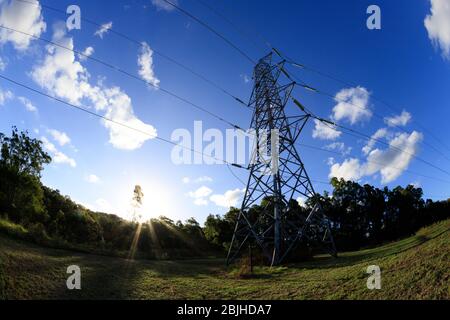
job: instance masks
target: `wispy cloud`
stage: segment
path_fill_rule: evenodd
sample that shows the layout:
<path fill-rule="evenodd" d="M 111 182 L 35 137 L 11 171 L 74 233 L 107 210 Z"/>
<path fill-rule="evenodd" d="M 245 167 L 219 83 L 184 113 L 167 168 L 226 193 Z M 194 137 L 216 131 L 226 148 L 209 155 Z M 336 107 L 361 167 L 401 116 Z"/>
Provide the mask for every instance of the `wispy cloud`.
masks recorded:
<path fill-rule="evenodd" d="M 9 90 L 3 90 L 0 86 L 0 106 L 5 104 L 5 102 L 13 98 L 14 97 L 13 93 Z"/>
<path fill-rule="evenodd" d="M 404 110 L 403 110 L 401 114 L 396 116 L 389 117 L 385 117 L 384 120 L 387 125 L 391 127 L 400 126 L 404 126 L 408 124 L 412 118 L 410 113 Z"/>
<path fill-rule="evenodd" d="M 26 110 L 30 112 L 37 112 L 38 110 L 36 106 L 34 106 L 34 105 L 28 98 L 20 96 L 20 97 L 17 98 L 25 107 Z"/>
<path fill-rule="evenodd" d="M 61 146 L 63 146 L 71 142 L 71 140 L 68 135 L 64 132 L 59 131 L 55 129 L 49 129 L 48 131 L 49 133 L 56 142 Z"/>
<path fill-rule="evenodd" d="M 420 142 L 423 140 L 423 135 L 414 130 L 411 134 L 403 133 L 394 135 L 389 141 L 389 147 L 383 150 L 379 149 L 374 149 L 367 153 L 367 160 L 365 163 L 356 158 L 345 159 L 341 164 L 335 162 L 331 167 L 329 177 L 337 177 L 356 181 L 365 176 L 371 176 L 378 172 L 381 174 L 381 183 L 390 183 L 399 177 L 408 167 L 411 161 L 418 152 Z"/>
<path fill-rule="evenodd" d="M 232 190 L 227 191 L 223 194 L 215 194 L 210 197 L 210 200 L 218 206 L 226 208 L 232 207 L 236 207 L 238 204 L 238 202 L 243 194 L 244 190 L 240 189 L 236 189 Z"/>
<path fill-rule="evenodd" d="M 100 37 L 102 40 L 104 35 L 105 34 L 112 28 L 113 24 L 112 22 L 108 22 L 101 25 L 99 29 L 95 31 L 94 35 Z"/>
<path fill-rule="evenodd" d="M 313 138 L 316 138 L 324 140 L 334 140 L 341 136 L 341 132 L 333 128 L 334 127 L 316 119 L 314 120 L 315 126 L 312 134 Z"/>
<path fill-rule="evenodd" d="M 203 183 L 212 182 L 213 180 L 211 177 L 207 176 L 201 176 L 197 178 L 183 177 L 182 181 L 184 184 L 195 183 Z"/>
<path fill-rule="evenodd" d="M 155 75 L 153 67 L 153 52 L 149 45 L 144 41 L 142 44 L 141 50 L 138 56 L 138 60 L 137 60 L 139 68 L 139 74 L 141 77 L 143 79 L 154 87 L 158 87 L 160 81 Z"/>
<path fill-rule="evenodd" d="M 0 58 L 0 71 L 4 71 L 7 65 L 7 64 L 1 56 Z"/>
<path fill-rule="evenodd" d="M 100 178 L 96 175 L 94 174 L 90 174 L 85 177 L 85 179 L 86 181 L 93 184 L 96 184 L 100 182 Z"/>
<path fill-rule="evenodd" d="M 44 149 L 49 152 L 52 157 L 53 162 L 57 163 L 58 164 L 67 164 L 72 167 L 76 167 L 76 161 L 62 152 L 58 150 L 54 144 L 50 142 L 45 136 L 41 137 L 41 141 L 43 142 Z"/>
<path fill-rule="evenodd" d="M 431 13 L 426 16 L 424 22 L 425 27 L 428 33 L 428 36 L 432 43 L 442 50 L 442 54 L 445 58 L 450 59 L 450 5 L 448 0 L 430 0 L 431 6 Z"/>
<path fill-rule="evenodd" d="M 339 152 L 343 155 L 347 155 L 351 152 L 352 148 L 353 147 L 347 147 L 344 142 L 335 142 L 325 146 L 325 149 L 330 150 L 334 150 Z"/>
<path fill-rule="evenodd" d="M 170 11 L 174 10 L 174 7 L 168 3 L 162 0 L 151 0 L 152 4 L 159 10 L 166 11 Z M 170 2 L 176 5 L 178 5 L 178 0 L 170 0 Z"/>
<path fill-rule="evenodd" d="M 200 206 L 204 206 L 208 204 L 207 198 L 212 192 L 213 191 L 209 188 L 205 186 L 202 186 L 200 187 L 194 191 L 191 191 L 187 194 L 189 197 L 194 199 L 194 204 Z"/>
<path fill-rule="evenodd" d="M 41 13 L 41 6 L 38 1 L 33 5 L 18 1 L 0 1 L 0 25 L 28 33 L 35 37 L 39 37 L 46 29 L 46 24 Z M 33 37 L 6 29 L 0 29 L 0 44 L 3 44 L 7 42 L 11 42 L 15 49 L 22 51 L 27 49 L 33 39 Z"/>
<path fill-rule="evenodd" d="M 93 54 L 95 50 L 94 49 L 93 47 L 89 46 L 90 47 L 86 47 L 83 51 L 82 54 L 78 54 L 78 59 L 79 57 L 80 61 L 84 61 Z"/>
<path fill-rule="evenodd" d="M 76 58 L 74 52 L 50 45 L 47 48 L 47 53 L 42 63 L 35 65 L 31 73 L 32 78 L 36 83 L 56 97 L 64 99 L 74 104 L 79 105 L 86 98 L 95 108 L 99 112 L 103 112 L 106 117 L 114 121 L 139 130 L 140 132 L 106 121 L 102 120 L 102 124 L 109 130 L 109 141 L 115 148 L 126 150 L 133 150 L 141 147 L 145 141 L 157 136 L 156 128 L 138 119 L 134 113 L 131 98 L 118 87 L 107 88 L 100 83 L 97 85 L 92 85 L 89 81 L 90 76 L 87 70 Z M 52 41 L 72 49 L 74 48 L 73 39 L 65 35 L 65 24 L 56 24 Z"/>
<path fill-rule="evenodd" d="M 332 118 L 336 121 L 344 120 L 348 120 L 352 125 L 360 121 L 367 120 L 371 119 L 372 113 L 369 107 L 369 99 L 370 93 L 363 87 L 360 86 L 352 88 L 347 88 L 343 89 L 336 94 L 334 99 L 337 103 L 333 109 L 333 113 Z"/>

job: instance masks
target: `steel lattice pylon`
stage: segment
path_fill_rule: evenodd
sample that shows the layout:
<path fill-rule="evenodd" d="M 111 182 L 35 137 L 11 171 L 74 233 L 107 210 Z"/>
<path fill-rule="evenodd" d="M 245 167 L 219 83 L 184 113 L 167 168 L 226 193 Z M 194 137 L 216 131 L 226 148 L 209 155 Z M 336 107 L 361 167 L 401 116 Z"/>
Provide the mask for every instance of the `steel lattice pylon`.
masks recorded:
<path fill-rule="evenodd" d="M 250 172 L 241 208 L 239 213 L 227 259 L 227 263 L 232 262 L 239 254 L 246 243 L 255 243 L 261 248 L 264 255 L 272 265 L 280 264 L 295 247 L 301 239 L 309 241 L 320 241 L 332 255 L 336 255 L 336 251 L 328 220 L 324 215 L 318 202 L 306 216 L 297 214 L 292 206 L 292 200 L 296 200 L 299 195 L 309 199 L 316 194 L 303 164 L 295 147 L 295 143 L 310 116 L 305 113 L 299 116 L 287 117 L 284 110 L 295 84 L 279 85 L 279 78 L 281 73 L 287 74 L 283 68 L 283 62 L 272 64 L 272 55 L 269 54 L 258 62 L 254 70 L 254 79 L 255 83 L 249 105 L 254 108 L 251 126 L 256 136 L 256 147 L 253 160 L 249 167 Z M 268 162 L 259 151 L 259 142 L 264 138 L 267 146 L 265 151 L 270 151 L 272 156 Z M 262 211 L 255 213 L 251 206 L 262 203 Z M 274 161 L 276 155 L 278 160 Z"/>

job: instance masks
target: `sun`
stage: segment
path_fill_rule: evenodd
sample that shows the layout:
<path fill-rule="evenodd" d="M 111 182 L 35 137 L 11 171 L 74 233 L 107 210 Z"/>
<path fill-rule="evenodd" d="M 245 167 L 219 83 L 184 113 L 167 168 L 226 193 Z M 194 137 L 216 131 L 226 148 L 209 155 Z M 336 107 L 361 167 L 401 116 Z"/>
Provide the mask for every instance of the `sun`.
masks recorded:
<path fill-rule="evenodd" d="M 142 190 L 144 194 L 142 205 L 139 213 L 141 217 L 141 222 L 149 221 L 149 219 L 158 217 L 163 215 L 166 216 L 170 215 L 171 209 L 171 205 L 170 196 L 168 190 L 164 186 L 160 185 L 146 184 L 145 182 L 141 184 Z"/>

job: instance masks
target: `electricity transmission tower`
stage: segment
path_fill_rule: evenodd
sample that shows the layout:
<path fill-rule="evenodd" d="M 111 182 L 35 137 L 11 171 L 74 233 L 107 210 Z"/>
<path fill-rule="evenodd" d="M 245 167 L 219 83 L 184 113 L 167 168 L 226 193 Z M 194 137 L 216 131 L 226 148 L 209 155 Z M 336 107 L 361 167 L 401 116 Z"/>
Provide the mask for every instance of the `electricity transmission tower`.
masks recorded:
<path fill-rule="evenodd" d="M 321 205 L 317 202 L 307 214 L 302 214 L 298 207 L 293 203 L 299 196 L 308 199 L 314 196 L 315 192 L 301 159 L 294 145 L 310 116 L 307 112 L 297 116 L 287 117 L 284 110 L 295 84 L 294 82 L 284 85 L 278 84 L 281 73 L 290 78 L 283 68 L 284 61 L 277 64 L 272 63 L 272 53 L 259 60 L 254 69 L 254 86 L 249 105 L 254 108 L 251 129 L 255 134 L 256 146 L 249 169 L 250 172 L 241 208 L 239 213 L 227 259 L 227 263 L 231 263 L 244 249 L 246 244 L 250 245 L 254 243 L 259 246 L 269 263 L 276 265 L 280 264 L 296 247 L 300 240 L 305 241 L 310 244 L 319 242 L 331 255 L 336 255 L 336 251 L 328 220 L 323 213 Z M 260 203 L 262 210 L 255 210 L 251 207 Z M 262 143 L 267 147 L 261 148 Z M 268 158 L 266 152 L 271 153 Z"/>

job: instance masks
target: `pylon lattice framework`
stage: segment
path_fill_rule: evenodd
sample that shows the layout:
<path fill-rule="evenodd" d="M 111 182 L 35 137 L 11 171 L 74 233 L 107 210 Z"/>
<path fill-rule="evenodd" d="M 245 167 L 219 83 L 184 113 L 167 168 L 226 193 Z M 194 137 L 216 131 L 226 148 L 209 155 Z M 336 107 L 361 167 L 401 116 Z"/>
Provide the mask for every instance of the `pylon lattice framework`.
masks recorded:
<path fill-rule="evenodd" d="M 264 139 L 268 145 L 267 151 L 271 152 L 274 147 L 279 148 L 276 153 L 279 158 L 276 166 L 264 159 L 256 148 L 256 156 L 250 166 L 250 172 L 241 208 L 239 213 L 227 259 L 227 263 L 232 262 L 243 249 L 246 243 L 255 243 L 261 248 L 264 255 L 272 265 L 280 264 L 302 239 L 308 242 L 320 242 L 332 255 L 336 255 L 336 251 L 328 220 L 325 216 L 318 201 L 307 215 L 302 215 L 295 211 L 291 203 L 301 196 L 308 199 L 314 196 L 315 192 L 306 170 L 294 145 L 310 116 L 306 113 L 297 116 L 287 117 L 284 110 L 295 84 L 291 83 L 282 86 L 278 83 L 281 72 L 285 73 L 282 62 L 276 64 L 272 64 L 272 55 L 269 54 L 258 62 L 254 70 L 254 79 L 255 83 L 249 105 L 254 108 L 251 126 L 256 135 L 256 145 L 259 146 L 259 141 L 263 132 L 267 135 Z M 251 207 L 261 201 L 262 211 L 256 213 Z"/>

